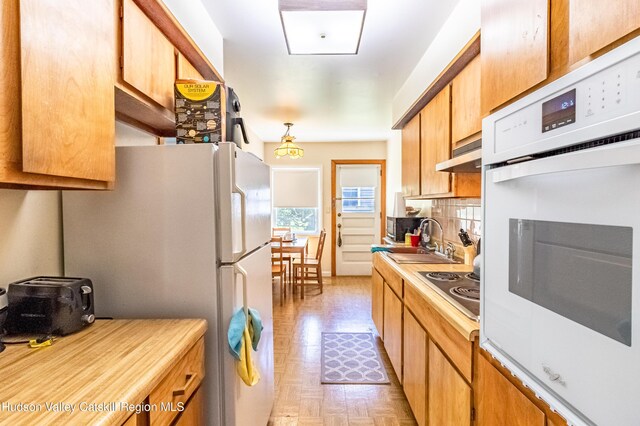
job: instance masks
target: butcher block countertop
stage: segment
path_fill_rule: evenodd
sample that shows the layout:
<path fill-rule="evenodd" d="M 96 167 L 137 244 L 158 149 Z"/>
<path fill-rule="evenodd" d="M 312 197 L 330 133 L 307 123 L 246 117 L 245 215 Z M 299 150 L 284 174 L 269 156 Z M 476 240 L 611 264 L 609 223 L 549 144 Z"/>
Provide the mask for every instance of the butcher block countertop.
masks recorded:
<path fill-rule="evenodd" d="M 121 425 L 135 411 L 134 405 L 141 404 L 177 361 L 181 359 L 204 334 L 207 327 L 206 321 L 197 319 L 177 319 L 173 320 L 99 320 L 80 332 L 56 339 L 51 346 L 35 349 L 30 348 L 25 344 L 8 345 L 4 352 L 0 353 L 0 423 L 16 425 L 51 424 L 80 424 Z M 116 410 L 110 408 L 109 403 L 116 405 Z M 73 408 L 73 414 L 65 411 Z"/>
<path fill-rule="evenodd" d="M 438 271 L 449 272 L 472 272 L 472 266 L 463 264 L 399 264 L 388 257 L 386 253 L 377 253 L 383 261 L 389 265 L 397 272 L 401 275 L 406 285 L 409 285 L 421 293 L 434 309 L 456 330 L 466 339 L 470 341 L 475 340 L 479 333 L 479 323 L 470 319 L 453 305 L 423 281 L 414 274 L 418 271 L 423 271 L 434 272 Z"/>

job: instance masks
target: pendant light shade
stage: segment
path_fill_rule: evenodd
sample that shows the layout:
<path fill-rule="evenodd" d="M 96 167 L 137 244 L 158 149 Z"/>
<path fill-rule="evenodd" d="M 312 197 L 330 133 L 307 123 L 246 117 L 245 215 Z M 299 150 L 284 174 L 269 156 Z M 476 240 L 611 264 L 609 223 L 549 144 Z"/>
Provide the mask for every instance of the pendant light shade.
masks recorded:
<path fill-rule="evenodd" d="M 274 150 L 275 157 L 280 158 L 288 156 L 292 159 L 300 158 L 304 156 L 304 149 L 301 148 L 294 143 L 295 137 L 290 135 L 290 128 L 294 123 L 284 123 L 287 128 L 286 133 L 282 136 L 281 141 L 281 145 Z"/>

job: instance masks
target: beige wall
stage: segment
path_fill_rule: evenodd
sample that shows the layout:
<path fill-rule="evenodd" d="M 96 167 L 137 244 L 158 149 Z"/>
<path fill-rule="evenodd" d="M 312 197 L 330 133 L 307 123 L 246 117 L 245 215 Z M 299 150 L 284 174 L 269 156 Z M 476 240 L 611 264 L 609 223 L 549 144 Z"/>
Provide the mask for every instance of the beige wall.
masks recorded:
<path fill-rule="evenodd" d="M 60 207 L 60 196 L 58 191 L 44 191 L 0 190 L 0 287 L 5 287 L 13 281 L 38 275 L 58 275 L 62 273 L 61 226 Z"/>
<path fill-rule="evenodd" d="M 245 151 L 252 153 L 261 159 L 264 159 L 264 153 L 265 149 L 263 140 L 248 126 L 246 126 L 247 136 L 250 143 L 248 144 L 243 143 L 241 148 Z"/>
<path fill-rule="evenodd" d="M 305 151 L 304 158 L 293 160 L 286 158 L 276 159 L 272 151 L 280 144 L 272 143 L 264 143 L 265 162 L 273 167 L 294 167 L 298 166 L 321 167 L 322 171 L 322 226 L 328 232 L 322 262 L 323 274 L 331 273 L 331 239 L 332 235 L 331 222 L 331 160 L 358 159 L 387 159 L 387 144 L 384 140 L 380 142 L 343 142 L 303 143 L 299 144 Z M 317 243 L 315 239 L 310 242 L 314 247 Z"/>

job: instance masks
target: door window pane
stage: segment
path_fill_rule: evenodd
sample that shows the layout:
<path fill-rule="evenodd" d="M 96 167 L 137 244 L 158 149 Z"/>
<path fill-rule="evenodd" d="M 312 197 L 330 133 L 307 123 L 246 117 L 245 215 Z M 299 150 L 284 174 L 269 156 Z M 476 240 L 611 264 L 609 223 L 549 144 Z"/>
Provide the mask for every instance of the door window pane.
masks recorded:
<path fill-rule="evenodd" d="M 375 199 L 376 187 L 342 187 L 342 211 L 345 213 L 375 213 Z"/>
<path fill-rule="evenodd" d="M 631 347 L 632 243 L 633 229 L 630 227 L 509 219 L 509 291 L 534 303 L 626 345 Z"/>

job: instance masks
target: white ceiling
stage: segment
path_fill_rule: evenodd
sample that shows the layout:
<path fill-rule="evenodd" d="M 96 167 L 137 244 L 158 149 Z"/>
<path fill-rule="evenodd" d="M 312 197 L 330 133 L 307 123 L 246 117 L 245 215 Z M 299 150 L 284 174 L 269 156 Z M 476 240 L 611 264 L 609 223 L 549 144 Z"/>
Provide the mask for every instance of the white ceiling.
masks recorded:
<path fill-rule="evenodd" d="M 242 105 L 242 113 L 247 123 L 260 138 L 268 142 L 279 141 L 286 129 L 282 123 L 289 120 L 295 124 L 291 132 L 298 142 L 339 141 L 365 141 L 388 140 L 392 123 L 391 105 L 394 96 L 422 56 L 455 5 L 457 1 L 417 0 L 368 0 L 368 7 L 359 54 L 343 56 L 288 56 L 278 11 L 278 0 L 202 0 L 224 38 L 225 81 L 237 91 Z"/>

